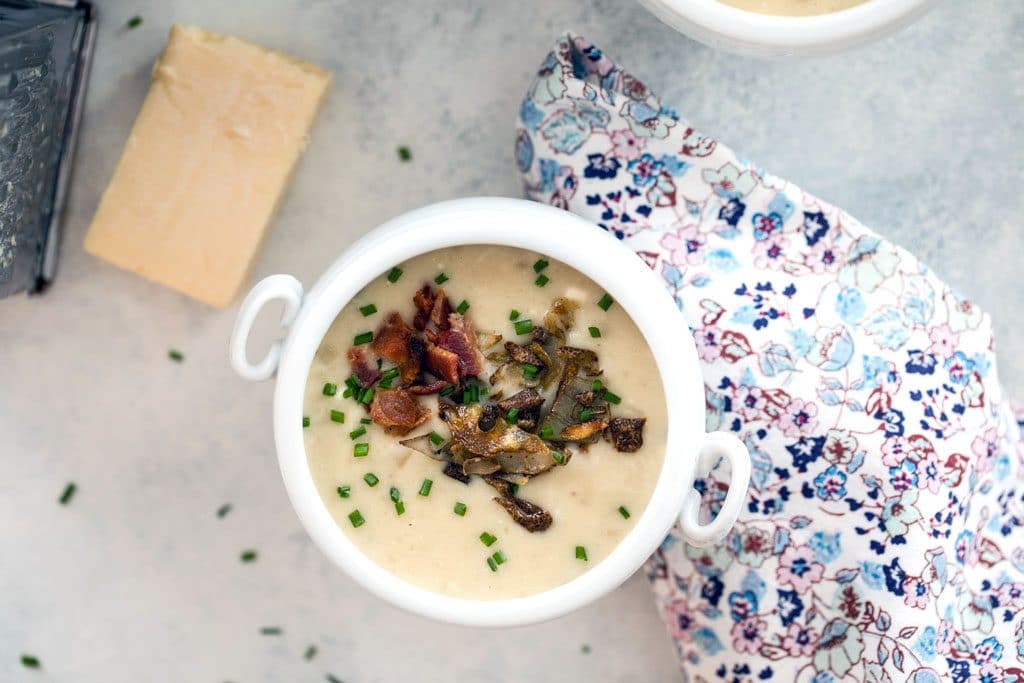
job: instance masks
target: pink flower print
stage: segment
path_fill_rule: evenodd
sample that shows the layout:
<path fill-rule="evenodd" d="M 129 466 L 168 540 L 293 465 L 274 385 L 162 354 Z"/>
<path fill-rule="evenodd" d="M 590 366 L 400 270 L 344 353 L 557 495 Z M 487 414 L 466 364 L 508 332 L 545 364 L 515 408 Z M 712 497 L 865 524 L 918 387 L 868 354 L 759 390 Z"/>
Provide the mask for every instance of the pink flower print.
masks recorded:
<path fill-rule="evenodd" d="M 968 683 L 1001 683 L 1007 679 L 1004 675 L 1003 669 L 995 662 L 987 662 L 980 667 L 975 673 L 974 671 L 968 680 Z"/>
<path fill-rule="evenodd" d="M 1000 586 L 998 590 L 999 601 L 1002 606 L 1020 610 L 1024 605 L 1024 584 L 1020 583 L 1010 582 Z"/>
<path fill-rule="evenodd" d="M 833 464 L 842 465 L 851 462 L 855 454 L 858 443 L 857 439 L 850 433 L 842 430 L 832 429 L 827 432 L 826 439 L 823 449 L 823 454 L 826 459 Z"/>
<path fill-rule="evenodd" d="M 661 240 L 661 245 L 671 252 L 670 260 L 676 265 L 701 263 L 704 258 L 703 251 L 706 241 L 705 237 L 699 230 L 697 225 L 683 227 L 675 233 L 666 233 Z"/>
<path fill-rule="evenodd" d="M 793 398 L 786 407 L 785 413 L 780 417 L 780 424 L 786 436 L 797 437 L 808 435 L 816 428 L 817 422 L 814 418 L 817 413 L 817 407 L 812 403 Z"/>
<path fill-rule="evenodd" d="M 950 358 L 956 350 L 958 342 L 958 335 L 952 331 L 948 324 L 946 324 L 929 329 L 929 337 L 931 344 L 928 350 L 937 356 L 942 359 Z"/>
<path fill-rule="evenodd" d="M 636 159 L 641 154 L 641 144 L 637 137 L 628 129 L 622 129 L 610 132 L 613 155 L 621 159 L 628 160 Z"/>
<path fill-rule="evenodd" d="M 785 265 L 786 261 L 784 254 L 785 250 L 788 245 L 788 239 L 780 234 L 774 234 L 763 240 L 756 242 L 754 248 L 754 263 L 756 267 L 764 269 L 780 270 Z"/>
<path fill-rule="evenodd" d="M 762 390 L 757 387 L 749 387 L 741 386 L 733 403 L 734 408 L 740 413 L 745 421 L 752 421 L 760 418 L 767 403 L 767 400 Z"/>
<path fill-rule="evenodd" d="M 952 642 L 955 640 L 956 634 L 950 622 L 945 620 L 940 620 L 937 631 L 936 644 L 935 648 L 938 655 L 947 655 L 950 651 Z"/>
<path fill-rule="evenodd" d="M 888 467 L 898 467 L 907 457 L 910 447 L 907 438 L 900 436 L 887 438 L 882 445 L 882 463 Z"/>
<path fill-rule="evenodd" d="M 578 53 L 587 57 L 581 60 L 585 68 L 588 73 L 595 73 L 603 77 L 609 74 L 615 66 L 613 61 L 608 57 L 604 55 L 602 51 L 583 38 L 578 36 L 574 38 L 573 43 Z"/>
<path fill-rule="evenodd" d="M 833 245 L 825 240 L 821 240 L 814 245 L 810 250 L 805 253 L 804 260 L 805 265 L 811 269 L 815 274 L 832 273 L 836 272 L 840 266 L 840 260 L 839 255 Z"/>
<path fill-rule="evenodd" d="M 904 600 L 905 604 L 912 608 L 921 609 L 925 609 L 929 602 L 928 588 L 927 584 L 917 577 L 906 577 L 903 582 L 903 589 L 905 593 Z"/>
<path fill-rule="evenodd" d="M 721 346 L 722 330 L 713 324 L 705 327 L 699 328 L 694 332 L 698 353 L 701 359 L 706 362 L 711 362 L 719 358 L 721 354 Z"/>
<path fill-rule="evenodd" d="M 766 628 L 766 622 L 756 616 L 752 616 L 737 623 L 732 627 L 731 632 L 733 639 L 733 647 L 736 652 L 756 653 L 763 643 L 763 634 Z"/>
<path fill-rule="evenodd" d="M 974 465 L 975 469 L 979 472 L 986 472 L 991 470 L 998 452 L 999 444 L 999 438 L 996 428 L 989 428 L 984 434 L 977 437 L 972 441 L 972 451 L 977 458 Z"/>
<path fill-rule="evenodd" d="M 824 567 L 821 563 L 815 562 L 812 550 L 806 546 L 798 547 L 790 546 L 785 549 L 780 557 L 776 575 L 777 582 L 782 585 L 791 585 L 795 591 L 802 594 L 807 592 L 813 584 L 819 582 L 823 575 Z"/>
<path fill-rule="evenodd" d="M 692 640 L 693 631 L 696 625 L 696 621 L 692 611 L 685 600 L 674 600 L 667 605 L 665 609 L 666 621 L 669 624 L 673 639 L 680 642 L 688 642 Z"/>
<path fill-rule="evenodd" d="M 819 639 L 817 633 L 806 627 L 796 623 L 792 623 L 789 627 L 782 641 L 782 646 L 792 657 L 808 656 L 814 653 Z"/>

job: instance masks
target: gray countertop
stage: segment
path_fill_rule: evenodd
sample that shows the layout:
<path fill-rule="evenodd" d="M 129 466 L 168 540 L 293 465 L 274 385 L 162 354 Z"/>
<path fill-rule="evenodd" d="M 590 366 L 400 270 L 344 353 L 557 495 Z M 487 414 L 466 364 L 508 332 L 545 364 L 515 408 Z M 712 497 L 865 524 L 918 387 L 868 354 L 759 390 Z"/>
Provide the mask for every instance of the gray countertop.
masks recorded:
<path fill-rule="evenodd" d="M 818 61 L 765 63 L 714 52 L 677 35 L 628 1 L 530 0 L 508 3 L 467 0 L 250 0 L 245 3 L 190 0 L 100 0 L 100 33 L 68 211 L 62 272 L 46 295 L 0 302 L 0 680 L 207 682 L 322 681 L 327 671 L 349 683 L 463 681 L 670 680 L 679 676 L 672 650 L 640 576 L 586 610 L 541 626 L 491 634 L 441 625 L 402 613 L 364 593 L 323 558 L 303 533 L 281 486 L 270 435 L 271 384 L 246 385 L 226 365 L 226 346 L 235 310 L 215 311 L 93 260 L 81 251 L 81 240 L 147 87 L 150 68 L 173 21 L 194 23 L 294 53 L 334 71 L 336 82 L 254 274 L 293 273 L 308 285 L 357 236 L 387 218 L 430 201 L 469 195 L 519 195 L 512 159 L 513 119 L 531 73 L 564 28 L 581 32 L 647 81 L 701 129 L 852 213 L 920 256 L 995 318 L 1001 374 L 1010 391 L 1024 396 L 1021 273 L 1024 155 L 1019 123 L 1024 104 L 1024 4 L 996 0 L 946 1 L 907 32 L 857 52 Z M 23 671 L 17 659 L 25 651 L 41 658 L 42 672 Z M 66 508 L 55 501 L 68 480 L 78 482 L 78 493 Z M 254 564 L 239 563 L 239 551 L 253 546 L 261 554 Z M 410 145 L 414 162 L 399 164 L 395 148 Z M 172 346 L 188 356 L 181 365 L 166 360 Z M 280 626 L 283 636 L 261 636 L 261 626 Z M 136 13 L 145 19 L 134 31 L 122 27 Z M 301 656 L 310 643 L 320 648 L 313 662 Z M 214 513 L 224 501 L 234 506 L 221 520 Z"/>

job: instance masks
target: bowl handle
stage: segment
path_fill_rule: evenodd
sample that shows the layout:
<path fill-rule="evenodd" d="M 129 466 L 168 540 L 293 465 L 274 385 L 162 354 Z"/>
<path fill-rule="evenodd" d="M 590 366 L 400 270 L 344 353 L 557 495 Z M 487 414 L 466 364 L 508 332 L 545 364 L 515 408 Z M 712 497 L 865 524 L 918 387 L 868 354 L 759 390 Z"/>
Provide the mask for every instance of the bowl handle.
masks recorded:
<path fill-rule="evenodd" d="M 709 472 L 722 457 L 729 462 L 731 473 L 727 495 L 714 519 L 706 524 L 701 523 L 699 517 L 702 495 L 692 487 L 693 481 L 689 482 L 689 489 L 679 520 L 686 542 L 695 546 L 706 546 L 721 540 L 733 526 L 746 498 L 751 472 L 751 462 L 747 447 L 734 435 L 722 432 L 712 432 L 707 435 L 699 453 L 694 472 L 700 475 Z"/>
<path fill-rule="evenodd" d="M 242 378 L 252 381 L 266 380 L 273 376 L 279 363 L 282 346 L 282 340 L 275 340 L 264 358 L 257 364 L 250 363 L 246 354 L 246 345 L 254 320 L 264 305 L 270 301 L 280 298 L 284 303 L 284 310 L 281 319 L 281 326 L 286 327 L 292 324 L 296 318 L 303 300 L 303 288 L 300 282 L 290 275 L 277 274 L 267 277 L 261 281 L 251 290 L 242 303 L 236 320 L 230 341 L 229 352 L 230 361 L 233 368 Z"/>

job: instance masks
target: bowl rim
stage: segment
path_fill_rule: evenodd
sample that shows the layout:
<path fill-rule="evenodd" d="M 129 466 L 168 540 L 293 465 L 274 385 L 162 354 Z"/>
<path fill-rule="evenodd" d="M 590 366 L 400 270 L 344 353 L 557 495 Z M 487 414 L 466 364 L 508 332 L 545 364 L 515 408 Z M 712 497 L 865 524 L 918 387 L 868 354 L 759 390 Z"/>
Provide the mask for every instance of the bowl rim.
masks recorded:
<path fill-rule="evenodd" d="M 283 346 L 274 397 L 274 428 L 279 464 L 289 498 L 307 532 L 323 552 L 365 589 L 409 611 L 443 621 L 472 626 L 510 626 L 539 622 L 570 612 L 614 589 L 632 575 L 659 545 L 678 516 L 696 465 L 696 454 L 704 440 L 704 403 L 703 382 L 693 338 L 671 295 L 651 269 L 612 236 L 572 213 L 526 200 L 495 198 L 471 198 L 438 203 L 392 218 L 357 241 L 327 269 L 307 296 Z M 378 566 L 356 546 L 330 514 L 315 485 L 307 461 L 301 424 L 305 387 L 314 352 L 337 314 L 366 284 L 402 261 L 435 250 L 463 244 L 498 244 L 531 250 L 564 262 L 604 287 L 634 320 L 652 351 L 664 388 L 668 423 L 662 468 L 647 506 L 633 527 L 607 557 L 571 581 L 540 593 L 508 599 L 486 600 L 458 598 L 420 588 Z M 693 377 L 693 382 L 679 383 L 678 377 Z"/>
<path fill-rule="evenodd" d="M 873 36 L 882 37 L 904 25 L 908 20 L 925 11 L 933 0 L 865 0 L 860 4 L 833 12 L 807 16 L 791 16 L 764 14 L 731 6 L 717 0 L 640 0 L 650 9 L 669 24 L 684 31 L 684 26 L 695 27 L 748 48 L 786 48 L 800 51 L 831 46 L 853 46 Z"/>

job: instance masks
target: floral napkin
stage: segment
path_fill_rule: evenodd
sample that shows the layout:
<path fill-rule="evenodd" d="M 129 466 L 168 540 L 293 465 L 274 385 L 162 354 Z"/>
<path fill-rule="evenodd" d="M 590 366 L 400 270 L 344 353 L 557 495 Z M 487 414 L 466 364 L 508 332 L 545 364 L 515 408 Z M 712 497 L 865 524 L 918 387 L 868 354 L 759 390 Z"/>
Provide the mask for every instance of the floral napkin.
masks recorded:
<path fill-rule="evenodd" d="M 908 253 L 872 232 L 846 213 L 747 161 L 719 142 L 696 131 L 635 78 L 580 36 L 562 37 L 544 61 L 520 109 L 515 152 L 528 197 L 581 214 L 617 236 L 663 278 L 694 332 L 706 387 L 708 429 L 734 432 L 748 445 L 754 464 L 746 510 L 723 543 L 703 549 L 686 545 L 676 529 L 646 565 L 659 608 L 676 646 L 687 681 L 913 681 L 1024 681 L 1024 504 L 1022 431 L 997 381 L 989 318 Z M 722 499 L 724 482 L 712 474 L 701 490 L 712 509 Z"/>

